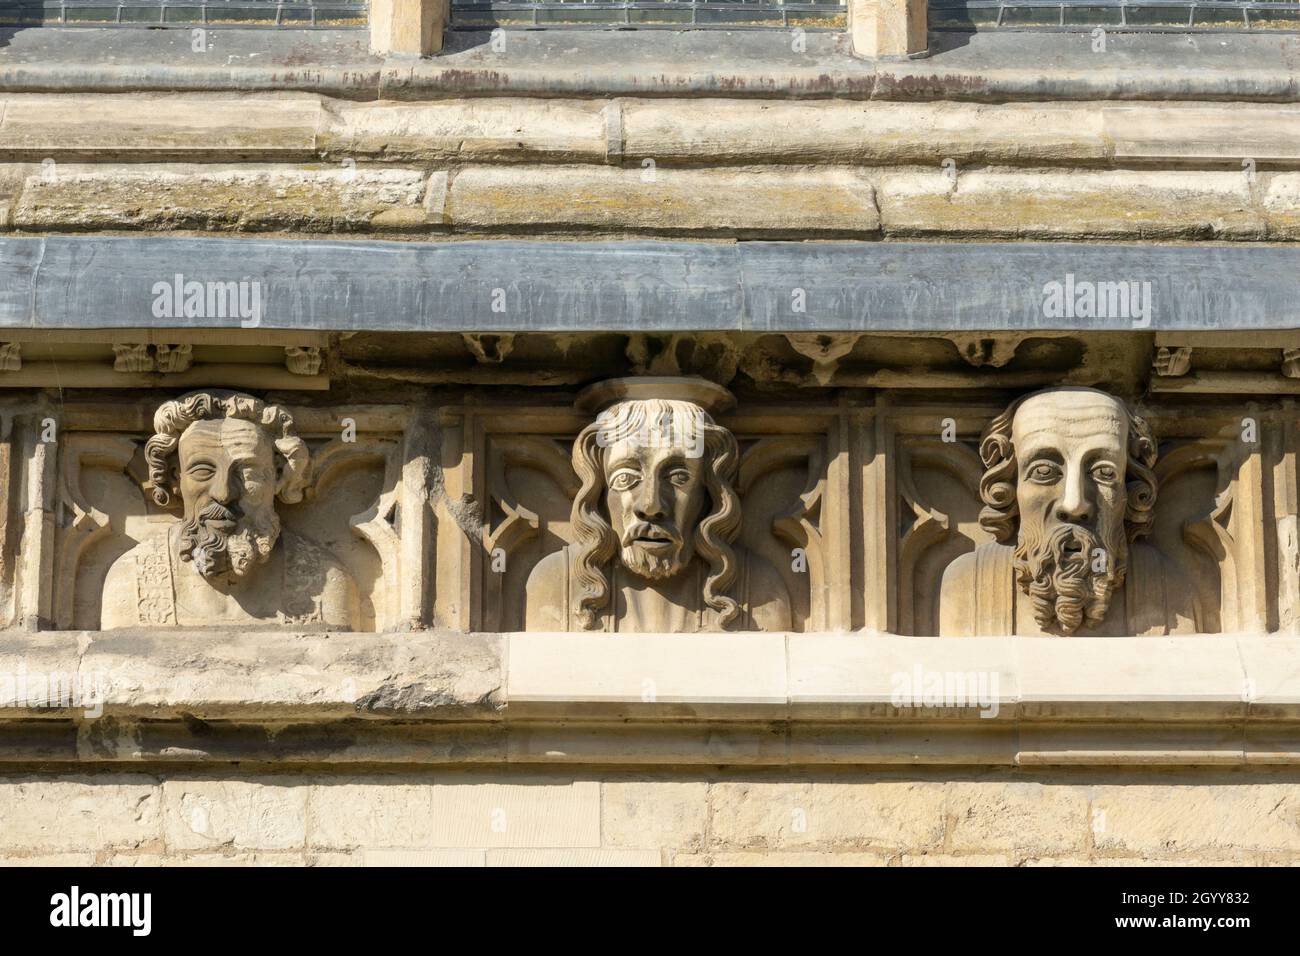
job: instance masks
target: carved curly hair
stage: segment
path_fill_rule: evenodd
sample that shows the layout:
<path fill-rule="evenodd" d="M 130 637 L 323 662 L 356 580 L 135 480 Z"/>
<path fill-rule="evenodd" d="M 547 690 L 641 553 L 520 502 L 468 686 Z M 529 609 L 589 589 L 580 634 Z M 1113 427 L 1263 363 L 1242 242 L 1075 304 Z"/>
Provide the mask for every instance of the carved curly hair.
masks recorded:
<path fill-rule="evenodd" d="M 199 421 L 223 419 L 239 419 L 259 425 L 272 439 L 284 463 L 278 470 L 276 494 L 282 502 L 291 504 L 302 500 L 309 478 L 310 461 L 306 443 L 296 434 L 292 417 L 281 408 L 246 394 L 223 390 L 195 391 L 163 403 L 154 415 L 154 434 L 146 443 L 144 453 L 149 473 L 149 483 L 155 503 L 166 508 L 179 490 L 173 479 L 172 461 L 177 452 L 181 435 L 193 424 Z"/>
<path fill-rule="evenodd" d="M 604 456 L 610 444 L 651 424 L 675 426 L 690 422 L 690 428 L 703 430 L 703 476 L 713 509 L 698 522 L 694 539 L 695 549 L 707 562 L 710 570 L 704 585 L 704 599 L 707 606 L 720 613 L 723 626 L 731 624 L 739 614 L 739 604 L 725 593 L 736 577 L 736 557 L 732 546 L 741 528 L 740 500 L 733 488 L 739 465 L 739 446 L 732 432 L 717 425 L 705 410 L 690 402 L 657 399 L 624 401 L 613 406 L 579 434 L 573 446 L 572 464 L 582 484 L 572 506 L 571 518 L 575 539 L 574 565 L 580 596 L 576 612 L 583 628 L 595 628 L 599 613 L 609 604 L 611 585 L 605 569 L 617 551 L 617 536 L 599 507 L 605 489 Z"/>
<path fill-rule="evenodd" d="M 980 525 L 1001 543 L 1007 543 L 1015 539 L 1018 523 L 1018 504 L 1016 494 L 1018 469 L 1012 437 L 1012 427 L 1015 416 L 1022 404 L 1031 398 L 1057 389 L 1045 389 L 1018 398 L 990 423 L 981 440 L 980 455 L 985 469 L 980 482 L 980 497 L 984 504 L 979 517 Z M 1127 538 L 1132 542 L 1150 533 L 1158 484 L 1153 470 L 1157 456 L 1157 444 L 1149 424 L 1122 401 L 1117 400 L 1127 415 L 1126 511 L 1124 521 Z M 1098 390 L 1080 388 L 1076 390 L 1106 395 Z"/>

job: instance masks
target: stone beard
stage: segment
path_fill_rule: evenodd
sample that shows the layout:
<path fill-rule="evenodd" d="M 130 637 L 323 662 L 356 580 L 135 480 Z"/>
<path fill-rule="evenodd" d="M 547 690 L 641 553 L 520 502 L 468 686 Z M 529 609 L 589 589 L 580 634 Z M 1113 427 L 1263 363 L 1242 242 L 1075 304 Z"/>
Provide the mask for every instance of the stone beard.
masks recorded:
<path fill-rule="evenodd" d="M 1157 492 L 1157 443 L 1149 425 L 1120 399 L 1094 388 L 1068 386 L 1037 391 L 1011 404 L 989 424 L 981 440 L 980 527 L 993 538 L 954 559 L 944 570 L 939 596 L 938 630 L 941 635 L 1148 635 L 1196 632 L 1199 616 L 1195 586 L 1184 571 L 1143 539 L 1152 530 Z"/>
<path fill-rule="evenodd" d="M 271 443 L 260 427 L 250 422 L 230 418 L 195 422 L 181 437 L 178 450 L 180 482 L 184 513 L 179 532 L 179 558 L 191 562 L 197 572 L 207 579 L 239 581 L 269 558 L 279 536 L 280 522 L 274 506 L 276 473 Z"/>
<path fill-rule="evenodd" d="M 1017 502 L 1019 529 L 1013 565 L 1018 585 L 1031 598 L 1033 615 L 1040 627 L 1072 633 L 1084 625 L 1096 626 L 1105 619 L 1113 592 L 1123 583 L 1127 560 L 1125 475 L 1128 443 L 1129 415 L 1114 399 L 1104 395 L 1074 394 L 1068 417 L 1050 396 L 1032 396 L 1017 410 L 1012 425 L 1012 441 L 1017 469 Z"/>

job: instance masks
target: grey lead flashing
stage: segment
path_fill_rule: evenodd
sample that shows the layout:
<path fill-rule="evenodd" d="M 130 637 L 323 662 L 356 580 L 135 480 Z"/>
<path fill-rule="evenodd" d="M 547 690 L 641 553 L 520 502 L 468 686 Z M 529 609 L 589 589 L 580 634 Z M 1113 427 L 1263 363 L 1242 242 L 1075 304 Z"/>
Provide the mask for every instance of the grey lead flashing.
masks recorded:
<path fill-rule="evenodd" d="M 1031 243 L 974 244 L 745 242 L 741 243 L 473 241 L 439 243 L 159 237 L 0 238 L 0 328 L 251 328 L 332 331 L 736 331 L 1271 330 L 1300 328 L 1300 246 L 1155 246 Z"/>

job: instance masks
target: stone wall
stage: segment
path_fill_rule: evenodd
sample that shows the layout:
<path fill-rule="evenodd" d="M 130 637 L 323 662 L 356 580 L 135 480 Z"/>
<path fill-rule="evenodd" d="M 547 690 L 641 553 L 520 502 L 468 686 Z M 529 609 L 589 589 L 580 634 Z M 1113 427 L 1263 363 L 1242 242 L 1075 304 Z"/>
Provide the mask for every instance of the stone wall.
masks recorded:
<path fill-rule="evenodd" d="M 1300 850 L 1300 784 L 1293 770 L 1249 772 L 1089 771 L 715 771 L 542 773 L 489 770 L 377 774 L 112 772 L 65 775 L 7 775 L 0 785 L 0 818 L 6 826 L 5 863 L 21 865 L 542 865 L 717 866 L 1132 865 L 1146 863 L 1225 865 L 1296 864 Z"/>
<path fill-rule="evenodd" d="M 371 57 L 364 36 L 237 37 L 207 59 L 169 31 L 132 31 L 98 60 L 65 34 L 18 31 L 0 64 L 0 862 L 19 864 L 603 865 L 1300 864 L 1300 507 L 1297 503 L 1300 147 L 1295 38 L 1114 38 L 1106 59 L 1082 38 L 977 36 L 920 60 L 865 61 L 827 34 L 796 54 L 784 37 L 698 35 L 513 34 L 505 55 L 480 44 L 422 61 Z"/>

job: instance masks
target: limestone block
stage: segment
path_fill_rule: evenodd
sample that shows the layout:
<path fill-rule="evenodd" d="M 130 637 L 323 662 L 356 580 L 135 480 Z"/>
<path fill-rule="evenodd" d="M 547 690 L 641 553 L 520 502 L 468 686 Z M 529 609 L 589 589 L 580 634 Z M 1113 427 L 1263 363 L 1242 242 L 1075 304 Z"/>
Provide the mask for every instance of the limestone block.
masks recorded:
<path fill-rule="evenodd" d="M 699 854 L 679 853 L 673 857 L 672 865 L 678 867 L 880 867 L 889 865 L 890 858 L 882 854 L 847 852 L 724 852 L 720 853 Z"/>
<path fill-rule="evenodd" d="M 961 867 L 970 866 L 987 867 L 1017 865 L 1016 857 L 996 854 L 971 854 L 967 855 L 945 854 L 903 854 L 898 858 L 897 865 L 909 867 Z"/>
<path fill-rule="evenodd" d="M 858 102 L 846 100 L 791 102 L 717 99 L 689 101 L 658 99 L 626 102 L 622 110 L 625 160 L 632 166 L 647 156 L 661 163 L 854 163 L 868 165 L 912 164 L 937 166 L 948 157 L 959 163 L 1062 163 L 1105 160 L 1110 152 L 1102 131 L 1102 112 L 1093 104 L 1011 104 Z"/>
<path fill-rule="evenodd" d="M 423 223 L 424 174 L 416 170 L 352 168 L 126 166 L 62 167 L 53 181 L 30 175 L 14 210 L 15 226 L 38 229 L 87 229 L 144 228 L 163 229 L 343 231 L 368 228 L 400 228 Z"/>
<path fill-rule="evenodd" d="M 0 156 L 22 155 L 37 162 L 49 157 L 61 165 L 66 157 L 74 162 L 91 154 L 135 159 L 154 156 L 199 160 L 213 158 L 246 158 L 311 159 L 315 149 L 317 130 L 324 116 L 319 96 L 286 92 L 275 96 L 168 94 L 143 95 L 9 94 L 0 113 Z M 62 174 L 57 165 L 52 175 Z"/>
<path fill-rule="evenodd" d="M 0 856 L 0 867 L 88 867 L 94 865 L 96 861 L 96 855 L 92 853 L 86 853 L 66 852 L 68 853 L 38 854 L 30 856 Z"/>
<path fill-rule="evenodd" d="M 328 849 L 543 847 L 596 847 L 600 845 L 600 786 L 595 780 L 558 783 L 548 781 L 499 783 L 471 775 L 446 774 L 422 782 L 328 780 L 313 786 L 309 808 L 308 846 Z"/>
<path fill-rule="evenodd" d="M 915 718 L 964 715 L 972 718 L 986 715 L 989 720 L 1014 717 L 1019 694 L 1015 661 L 1015 642 L 1009 637 L 984 637 L 954 642 L 946 639 L 867 634 L 800 634 L 789 636 L 790 713 L 804 719 L 837 719 L 872 716 Z"/>
<path fill-rule="evenodd" d="M 786 708 L 785 636 L 774 634 L 663 634 L 651 640 L 628 640 L 626 635 L 518 633 L 508 636 L 507 694 L 511 713 L 633 713 L 681 716 L 720 714 L 784 715 Z"/>
<path fill-rule="evenodd" d="M 1065 641 L 1031 640 L 1017 642 L 1022 712 L 1026 717 L 1059 718 L 1087 716 L 1121 718 L 1139 711 L 1175 718 L 1242 718 L 1245 714 L 1245 676 L 1235 641 L 1211 636 L 1157 637 L 1121 642 L 1102 637 L 1073 637 Z"/>
<path fill-rule="evenodd" d="M 602 846 L 657 848 L 691 851 L 702 849 L 706 836 L 709 813 L 708 783 L 704 781 L 663 778 L 605 780 L 602 784 Z"/>
<path fill-rule="evenodd" d="M 363 866 L 430 867 L 483 867 L 487 865 L 487 851 L 480 849 L 437 849 L 421 850 L 375 849 L 361 851 L 353 856 L 359 857 Z"/>
<path fill-rule="evenodd" d="M 1142 160 L 1213 161 L 1250 159 L 1262 163 L 1300 160 L 1300 110 L 1293 104 L 1205 104 L 1183 103 L 1133 104 L 1107 103 L 1100 108 L 1104 136 L 1113 141 L 1115 160 Z"/>
<path fill-rule="evenodd" d="M 0 826 L 6 854 L 30 850 L 42 853 L 75 852 L 160 845 L 163 837 L 161 791 L 155 779 L 137 774 L 6 777 L 0 781 Z"/>
<path fill-rule="evenodd" d="M 1270 237 L 1282 240 L 1295 240 L 1300 237 L 1300 173 L 1276 173 L 1269 176 L 1263 201 L 1264 213 L 1268 223 Z"/>
<path fill-rule="evenodd" d="M 778 850 L 815 848 L 852 850 L 867 849 L 896 852 L 938 848 L 944 837 L 944 786 L 940 783 L 859 778 L 851 780 L 834 779 L 794 782 L 772 780 L 720 781 L 711 785 L 712 821 L 710 849 Z"/>
<path fill-rule="evenodd" d="M 208 718 L 236 714 L 248 720 L 259 714 L 336 716 L 436 714 L 446 719 L 494 717 L 502 706 L 502 640 L 494 635 L 424 634 L 358 635 L 281 632 L 235 632 L 215 641 L 203 636 L 201 656 L 191 639 L 166 631 L 139 629 L 95 633 L 80 664 L 85 675 L 103 675 L 106 711 L 180 712 Z"/>
<path fill-rule="evenodd" d="M 1300 840 L 1300 790 L 1293 784 L 1252 780 L 1248 786 L 1233 779 L 1220 777 L 1215 780 L 1197 779 L 1170 780 L 1165 784 L 1099 785 L 1092 792 L 1093 840 L 1098 853 L 1111 856 L 1132 856 L 1155 860 L 1191 857 L 1241 859 L 1260 852 L 1294 851 Z"/>
<path fill-rule="evenodd" d="M 522 227 L 714 233 L 731 232 L 744 236 L 814 234 L 823 235 L 873 234 L 879 225 L 870 182 L 853 170 L 756 167 L 745 169 L 697 169 L 663 168 L 648 164 L 636 169 L 571 166 L 529 167 L 471 167 L 460 171 L 452 181 L 448 205 L 450 220 L 459 228 L 484 230 Z"/>
<path fill-rule="evenodd" d="M 1086 835 L 1090 820 L 1086 793 L 1082 788 L 1026 782 L 982 781 L 974 782 L 954 781 L 948 784 L 946 813 L 953 822 L 948 848 L 959 853 L 990 854 L 1074 855 L 1086 851 Z"/>
<path fill-rule="evenodd" d="M 657 850 L 604 849 L 523 849 L 504 848 L 487 850 L 487 867 L 657 867 L 661 865 L 661 853 Z"/>
<path fill-rule="evenodd" d="M 241 852 L 211 853 L 169 853 L 165 854 L 145 853 L 136 854 L 116 853 L 101 861 L 100 865 L 116 867 L 251 867 L 299 867 L 307 865 L 307 856 L 300 852 L 261 853 Z"/>
<path fill-rule="evenodd" d="M 396 102 L 332 104 L 328 122 L 322 129 L 318 145 L 325 156 L 335 160 L 349 157 L 418 162 L 537 160 L 555 162 L 605 162 L 605 126 L 599 103 L 544 99 L 477 99 L 414 103 Z"/>
<path fill-rule="evenodd" d="M 168 847 L 173 850 L 197 850 L 226 846 L 247 850 L 302 848 L 306 837 L 306 809 L 309 787 L 307 781 L 290 779 L 282 782 L 272 779 L 250 780 L 166 780 L 163 784 L 164 828 Z"/>
<path fill-rule="evenodd" d="M 1262 238 L 1265 231 L 1264 215 L 1255 207 L 1246 179 L 1240 173 L 1150 171 L 1049 171 L 1017 172 L 956 170 L 956 183 L 938 167 L 932 171 L 884 173 L 876 182 L 883 227 L 887 235 L 916 236 L 939 234 L 993 236 L 1011 238 L 1081 238 L 1122 237 L 1152 239 Z"/>

